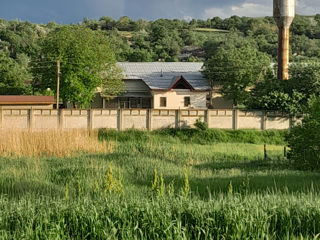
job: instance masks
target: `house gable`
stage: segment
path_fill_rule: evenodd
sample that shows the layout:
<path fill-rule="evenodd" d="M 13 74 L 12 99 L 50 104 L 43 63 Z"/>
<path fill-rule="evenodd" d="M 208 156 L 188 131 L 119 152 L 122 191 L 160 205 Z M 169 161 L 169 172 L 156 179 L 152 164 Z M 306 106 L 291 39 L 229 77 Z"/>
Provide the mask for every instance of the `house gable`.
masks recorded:
<path fill-rule="evenodd" d="M 168 90 L 177 89 L 188 89 L 192 91 L 194 91 L 195 90 L 191 84 L 182 76 L 181 76 L 177 78 L 171 85 Z"/>

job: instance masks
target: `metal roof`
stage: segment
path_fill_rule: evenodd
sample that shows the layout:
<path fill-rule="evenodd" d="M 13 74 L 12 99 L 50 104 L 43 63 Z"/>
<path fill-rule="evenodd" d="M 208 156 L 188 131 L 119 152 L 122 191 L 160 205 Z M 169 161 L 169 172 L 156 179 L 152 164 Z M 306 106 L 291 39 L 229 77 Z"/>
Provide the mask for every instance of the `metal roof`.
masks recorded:
<path fill-rule="evenodd" d="M 195 90 L 209 90 L 210 88 L 209 82 L 204 78 L 201 71 L 204 63 L 196 62 L 148 62 L 121 62 L 117 64 L 123 69 L 124 79 L 128 80 L 131 79 L 140 79 L 144 81 L 152 90 L 165 90 L 169 89 L 171 85 L 178 77 L 183 76 L 185 80 L 189 82 Z"/>
<path fill-rule="evenodd" d="M 0 105 L 13 104 L 54 104 L 55 102 L 55 100 L 53 96 L 27 96 L 9 95 L 0 95 Z"/>

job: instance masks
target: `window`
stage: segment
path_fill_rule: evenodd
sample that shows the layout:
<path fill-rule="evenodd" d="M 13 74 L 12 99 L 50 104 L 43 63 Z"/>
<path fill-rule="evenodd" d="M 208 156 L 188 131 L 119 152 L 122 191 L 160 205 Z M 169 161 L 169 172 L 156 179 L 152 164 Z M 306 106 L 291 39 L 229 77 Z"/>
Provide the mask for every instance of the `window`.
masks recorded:
<path fill-rule="evenodd" d="M 190 106 L 191 103 L 190 98 L 191 97 L 184 97 L 184 107 L 186 107 Z"/>
<path fill-rule="evenodd" d="M 166 97 L 160 97 L 160 107 L 166 107 L 167 105 L 167 101 Z"/>

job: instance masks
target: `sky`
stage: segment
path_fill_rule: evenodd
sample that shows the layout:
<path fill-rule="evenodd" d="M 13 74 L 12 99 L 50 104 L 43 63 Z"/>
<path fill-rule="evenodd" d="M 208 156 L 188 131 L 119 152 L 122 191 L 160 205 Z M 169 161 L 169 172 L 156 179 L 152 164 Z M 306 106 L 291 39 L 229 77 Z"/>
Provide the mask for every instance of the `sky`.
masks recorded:
<path fill-rule="evenodd" d="M 218 16 L 222 18 L 226 18 L 233 15 L 254 17 L 265 16 L 272 16 L 272 8 L 273 0 L 0 0 L 0 17 L 10 21 L 16 19 L 38 23 L 47 23 L 52 21 L 67 24 L 80 22 L 86 17 L 90 19 L 98 19 L 102 16 L 109 16 L 117 19 L 122 16 L 128 16 L 135 20 L 141 18 L 151 20 L 160 18 L 181 19 L 191 20 L 192 18 L 199 19 L 206 19 Z M 320 0 L 296 0 L 296 10 L 297 14 L 306 15 L 312 15 L 320 12 Z"/>

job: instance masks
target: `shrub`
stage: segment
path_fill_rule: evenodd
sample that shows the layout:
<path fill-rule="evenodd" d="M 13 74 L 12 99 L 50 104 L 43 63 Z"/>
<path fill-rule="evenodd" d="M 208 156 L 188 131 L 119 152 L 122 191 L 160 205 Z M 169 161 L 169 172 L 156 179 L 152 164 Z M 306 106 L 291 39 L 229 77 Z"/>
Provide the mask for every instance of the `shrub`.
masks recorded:
<path fill-rule="evenodd" d="M 287 139 L 290 149 L 288 156 L 295 166 L 302 169 L 320 169 L 320 112 L 320 98 L 313 98 L 309 103 L 308 114 L 304 118 L 301 125 L 294 127 L 291 132 L 288 136 Z"/>
<path fill-rule="evenodd" d="M 195 124 L 194 124 L 197 129 L 200 130 L 208 130 L 208 125 L 207 123 L 202 121 L 200 117 L 199 119 L 197 119 Z"/>

